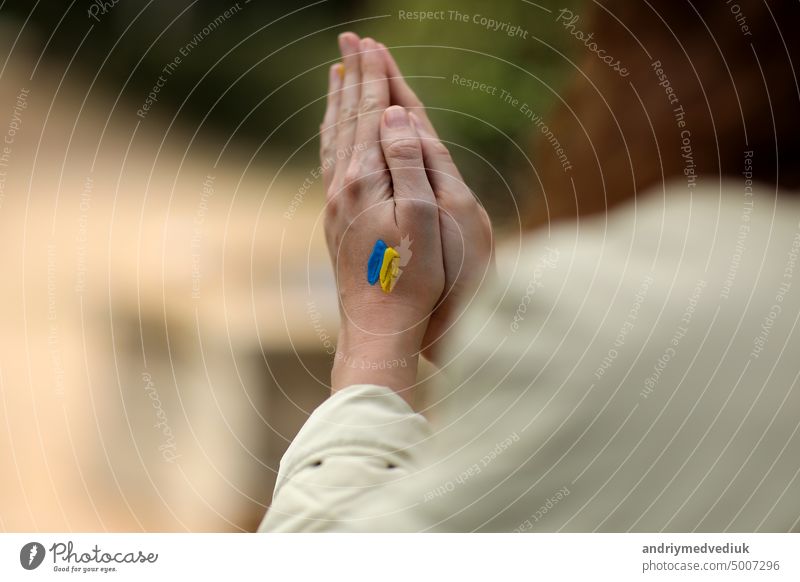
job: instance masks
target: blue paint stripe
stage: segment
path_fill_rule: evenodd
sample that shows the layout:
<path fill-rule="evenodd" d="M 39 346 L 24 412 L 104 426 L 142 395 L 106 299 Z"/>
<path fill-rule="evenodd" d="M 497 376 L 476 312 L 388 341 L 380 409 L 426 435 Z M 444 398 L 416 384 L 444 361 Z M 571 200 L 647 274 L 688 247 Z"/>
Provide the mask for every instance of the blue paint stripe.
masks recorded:
<path fill-rule="evenodd" d="M 378 239 L 375 244 L 368 261 L 367 270 L 367 279 L 370 285 L 374 285 L 378 281 L 385 251 L 388 245 L 380 239 Z"/>

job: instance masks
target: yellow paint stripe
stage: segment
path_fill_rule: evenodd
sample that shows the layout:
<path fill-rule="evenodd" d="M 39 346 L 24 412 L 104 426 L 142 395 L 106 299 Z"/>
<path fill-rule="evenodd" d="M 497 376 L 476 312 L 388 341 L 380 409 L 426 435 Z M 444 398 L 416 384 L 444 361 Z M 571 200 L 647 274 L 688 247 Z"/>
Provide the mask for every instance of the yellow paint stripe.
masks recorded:
<path fill-rule="evenodd" d="M 393 247 L 387 247 L 384 253 L 383 261 L 381 266 L 380 275 L 380 279 L 381 287 L 384 292 L 390 292 L 392 287 L 392 280 L 397 276 L 399 268 L 398 265 L 399 254 Z"/>

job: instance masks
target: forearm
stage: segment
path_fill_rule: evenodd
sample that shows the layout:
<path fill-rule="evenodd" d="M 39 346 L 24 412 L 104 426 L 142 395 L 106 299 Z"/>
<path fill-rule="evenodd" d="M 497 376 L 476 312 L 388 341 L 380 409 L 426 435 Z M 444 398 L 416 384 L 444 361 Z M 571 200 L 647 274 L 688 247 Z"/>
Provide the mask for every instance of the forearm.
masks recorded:
<path fill-rule="evenodd" d="M 403 397 L 407 402 L 411 402 L 415 383 L 422 335 L 418 330 L 421 326 L 393 334 L 383 335 L 370 334 L 349 326 L 344 326 L 340 332 L 331 377 L 331 387 L 334 392 L 355 384 L 371 384 L 389 387 Z"/>

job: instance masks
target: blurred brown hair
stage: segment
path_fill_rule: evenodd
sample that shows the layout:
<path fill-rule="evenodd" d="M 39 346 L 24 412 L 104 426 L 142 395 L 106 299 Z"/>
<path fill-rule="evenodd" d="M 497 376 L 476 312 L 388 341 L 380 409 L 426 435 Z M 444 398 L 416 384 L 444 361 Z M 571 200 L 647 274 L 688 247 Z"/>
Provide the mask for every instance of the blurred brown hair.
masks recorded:
<path fill-rule="evenodd" d="M 605 0 L 588 2 L 571 29 L 591 33 L 598 47 L 621 61 L 630 73 L 624 78 L 576 38 L 576 57 L 580 69 L 562 93 L 564 100 L 552 113 L 549 126 L 563 148 L 572 168 L 565 171 L 549 141 L 542 134 L 536 136 L 536 159 L 544 193 L 535 198 L 527 215 L 528 226 L 600 212 L 672 177 L 683 177 L 690 159 L 682 157 L 682 129 L 677 126 L 674 108 L 682 105 L 698 184 L 716 184 L 721 176 L 742 176 L 745 151 L 752 151 L 753 178 L 788 190 L 800 186 L 800 100 L 794 64 L 800 60 L 800 41 L 795 27 L 800 23 L 800 1 L 786 0 L 768 3 L 756 0 L 693 2 L 681 0 Z M 652 63 L 659 61 L 679 102 L 671 104 Z"/>

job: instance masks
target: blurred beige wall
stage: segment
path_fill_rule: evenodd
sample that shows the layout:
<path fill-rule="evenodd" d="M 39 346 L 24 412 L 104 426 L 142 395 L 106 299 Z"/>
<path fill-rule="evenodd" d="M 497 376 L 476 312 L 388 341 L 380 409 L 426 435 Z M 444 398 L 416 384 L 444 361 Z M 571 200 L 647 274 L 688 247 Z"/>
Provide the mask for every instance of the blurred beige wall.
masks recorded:
<path fill-rule="evenodd" d="M 335 292 L 317 217 L 321 208 L 320 186 L 315 183 L 289 219 L 284 215 L 309 169 L 248 166 L 249 152 L 227 152 L 218 168 L 213 163 L 219 153 L 195 144 L 187 150 L 194 128 L 171 127 L 155 113 L 140 123 L 133 103 L 113 103 L 117 97 L 94 87 L 87 99 L 88 79 L 40 64 L 30 79 L 38 55 L 15 51 L 3 71 L 0 86 L 0 135 L 15 130 L 5 155 L 0 196 L 0 259 L 4 276 L 0 295 L 0 530 L 198 531 L 254 529 L 269 500 L 278 459 L 309 411 L 326 396 L 330 359 L 324 337 L 336 334 Z"/>

